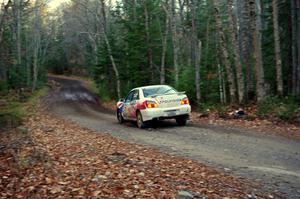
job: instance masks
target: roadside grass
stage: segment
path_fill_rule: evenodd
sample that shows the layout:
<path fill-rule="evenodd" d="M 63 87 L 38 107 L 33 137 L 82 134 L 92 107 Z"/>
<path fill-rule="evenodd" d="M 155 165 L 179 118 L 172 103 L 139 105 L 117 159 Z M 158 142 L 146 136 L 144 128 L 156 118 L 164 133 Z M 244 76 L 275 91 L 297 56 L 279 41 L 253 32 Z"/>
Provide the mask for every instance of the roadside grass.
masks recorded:
<path fill-rule="evenodd" d="M 21 125 L 24 120 L 29 117 L 33 115 L 37 112 L 40 99 L 48 93 L 49 89 L 49 88 L 45 86 L 45 87 L 42 88 L 33 93 L 30 92 L 26 93 L 17 93 L 13 91 L 4 96 L 0 98 L 3 103 L 1 106 L 0 113 L 0 129 L 9 128 L 13 128 L 18 126 Z"/>

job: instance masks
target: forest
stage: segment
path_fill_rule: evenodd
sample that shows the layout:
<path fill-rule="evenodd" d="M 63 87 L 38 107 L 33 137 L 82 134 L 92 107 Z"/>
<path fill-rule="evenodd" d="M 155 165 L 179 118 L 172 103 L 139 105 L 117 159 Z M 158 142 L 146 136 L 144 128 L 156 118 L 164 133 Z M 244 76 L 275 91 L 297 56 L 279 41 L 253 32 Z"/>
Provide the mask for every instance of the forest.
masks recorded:
<path fill-rule="evenodd" d="M 63 3 L 54 10 L 49 9 L 48 0 L 3 0 L 1 4 L 0 17 L 0 91 L 2 96 L 12 90 L 25 90 L 34 91 L 44 86 L 48 72 L 59 74 L 71 74 L 89 77 L 95 81 L 99 94 L 106 100 L 122 98 L 129 90 L 135 87 L 152 84 L 168 84 L 180 91 L 185 91 L 194 105 L 200 107 L 202 103 L 221 104 L 235 104 L 240 105 L 263 102 L 269 98 L 298 100 L 300 96 L 300 1 L 296 0 L 134 0 L 73 0 Z"/>

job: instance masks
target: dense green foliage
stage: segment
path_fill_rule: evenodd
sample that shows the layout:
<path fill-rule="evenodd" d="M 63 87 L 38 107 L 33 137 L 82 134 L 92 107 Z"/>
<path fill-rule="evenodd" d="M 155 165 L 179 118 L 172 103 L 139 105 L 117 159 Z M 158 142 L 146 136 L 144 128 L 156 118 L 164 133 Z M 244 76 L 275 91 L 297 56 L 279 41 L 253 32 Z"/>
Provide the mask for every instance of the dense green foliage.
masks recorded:
<path fill-rule="evenodd" d="M 195 53 L 193 43 L 194 26 L 197 40 L 201 41 L 200 64 L 200 82 L 201 102 L 217 103 L 222 102 L 230 102 L 226 70 L 223 61 L 214 14 L 214 7 L 211 1 L 164 1 L 160 0 L 132 1 L 118 1 L 113 5 L 106 5 L 104 16 L 101 8 L 101 1 L 75 1 L 63 7 L 61 20 L 65 23 L 57 32 L 61 47 L 57 47 L 60 54 L 56 56 L 54 60 L 49 60 L 48 64 L 58 72 L 62 72 L 59 63 L 64 66 L 64 70 L 82 73 L 81 69 L 85 70 L 93 77 L 97 84 L 101 95 L 107 98 L 117 98 L 117 78 L 121 83 L 121 97 L 134 87 L 152 84 L 159 84 L 163 64 L 165 68 L 165 83 L 187 92 L 192 102 L 196 102 L 195 69 Z M 276 76 L 273 26 L 272 17 L 272 0 L 265 0 L 261 2 L 262 12 L 257 14 L 261 24 L 257 28 L 261 34 L 263 66 L 265 73 L 265 88 L 268 95 L 276 95 L 277 80 Z M 290 2 L 278 1 L 281 45 L 282 75 L 285 95 L 293 93 L 293 84 L 290 78 L 294 75 L 291 59 L 291 25 L 288 21 L 291 16 Z M 250 83 L 255 85 L 255 61 L 253 56 L 252 36 L 248 33 L 247 56 L 242 49 L 244 38 L 242 30 L 249 33 L 250 29 L 242 29 L 237 32 L 240 49 L 243 76 L 245 86 L 249 89 L 245 91 L 246 97 L 245 101 L 255 100 L 255 91 L 251 87 Z M 230 31 L 228 17 L 227 2 L 222 0 L 219 4 L 229 58 L 235 81 L 237 77 L 236 70 L 234 66 L 234 54 L 230 36 Z M 237 4 L 245 5 L 248 1 L 240 1 L 235 4 L 237 10 L 235 14 L 237 24 L 245 23 L 242 8 Z M 176 72 L 174 67 L 174 44 L 178 46 L 178 68 L 179 80 L 177 86 L 175 80 Z M 177 44 L 174 43 L 172 29 L 175 25 Z M 164 36 L 166 36 L 165 59 L 162 60 L 163 54 Z M 112 56 L 120 77 L 117 77 L 113 68 Z M 191 6 L 195 6 L 197 15 L 193 15 Z M 109 44 L 110 52 L 106 43 L 105 35 Z M 250 57 L 248 64 L 245 56 Z M 224 95 L 222 101 L 219 95 Z M 223 94 L 219 91 L 223 90 Z"/>
<path fill-rule="evenodd" d="M 258 105 L 258 116 L 265 118 L 273 119 L 274 118 L 278 118 L 285 121 L 292 122 L 297 122 L 293 120 L 295 120 L 300 118 L 300 108 L 299 110 L 300 105 L 300 101 L 298 100 L 294 97 L 286 97 L 285 99 L 281 99 L 277 97 L 273 97 L 271 96 L 267 98 L 263 102 Z"/>
<path fill-rule="evenodd" d="M 0 93 L 7 93 L 11 89 L 18 90 L 28 88 L 34 90 L 43 86 L 46 79 L 47 69 L 44 65 L 46 52 L 49 41 L 48 37 L 52 32 L 47 28 L 48 24 L 47 18 L 42 18 L 47 15 L 46 10 L 46 5 L 43 0 L 33 1 L 14 0 L 1 4 L 0 17 Z"/>
<path fill-rule="evenodd" d="M 0 17 L 0 92 L 28 87 L 34 90 L 45 82 L 47 70 L 58 74 L 69 73 L 92 77 L 96 82 L 100 95 L 107 100 L 123 96 L 131 89 L 138 86 L 163 83 L 171 85 L 181 91 L 186 91 L 191 101 L 200 107 L 199 102 L 214 104 L 221 103 L 225 104 L 234 103 L 242 104 L 259 101 L 269 96 L 276 96 L 280 97 L 292 95 L 299 98 L 300 92 L 299 38 L 295 37 L 300 31 L 299 22 L 300 16 L 294 0 L 287 1 L 281 0 L 240 1 L 222 0 L 152 0 L 134 1 L 120 0 L 116 1 L 92 0 L 74 0 L 62 5 L 54 12 L 47 12 L 46 0 L 31 1 L 13 0 L 1 6 Z M 275 29 L 274 17 L 278 18 L 279 29 Z M 276 42 L 280 45 L 280 53 L 274 50 Z M 274 36 L 277 31 L 279 35 L 279 42 Z M 280 90 L 280 82 L 283 82 L 283 91 Z M 278 8 L 278 14 L 274 13 L 274 8 Z M 283 73 L 277 72 L 279 67 Z M 246 88 L 240 90 L 242 84 Z M 257 56 L 262 53 L 261 59 Z"/>

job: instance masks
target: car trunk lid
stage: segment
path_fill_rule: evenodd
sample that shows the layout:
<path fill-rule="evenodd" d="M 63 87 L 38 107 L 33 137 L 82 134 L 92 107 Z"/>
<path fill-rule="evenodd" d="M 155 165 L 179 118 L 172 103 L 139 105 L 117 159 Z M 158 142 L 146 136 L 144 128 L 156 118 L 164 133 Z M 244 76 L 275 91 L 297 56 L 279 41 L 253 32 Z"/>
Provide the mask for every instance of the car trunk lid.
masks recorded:
<path fill-rule="evenodd" d="M 154 97 L 157 102 L 158 103 L 160 108 L 168 108 L 177 107 L 181 105 L 181 100 L 186 96 L 184 95 L 179 93 L 175 93 L 173 94 L 161 95 Z"/>

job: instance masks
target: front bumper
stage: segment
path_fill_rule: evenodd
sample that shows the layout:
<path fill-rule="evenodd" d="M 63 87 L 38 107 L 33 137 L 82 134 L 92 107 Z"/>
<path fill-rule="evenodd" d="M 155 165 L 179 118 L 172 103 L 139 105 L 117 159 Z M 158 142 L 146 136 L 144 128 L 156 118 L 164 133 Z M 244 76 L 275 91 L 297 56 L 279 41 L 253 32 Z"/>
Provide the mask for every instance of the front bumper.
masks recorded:
<path fill-rule="evenodd" d="M 183 116 L 187 116 L 190 114 L 191 110 L 191 106 L 189 105 L 182 105 L 178 107 L 164 108 L 157 108 L 147 109 L 141 110 L 143 121 L 147 121 L 155 119 L 169 119 L 178 117 Z"/>

